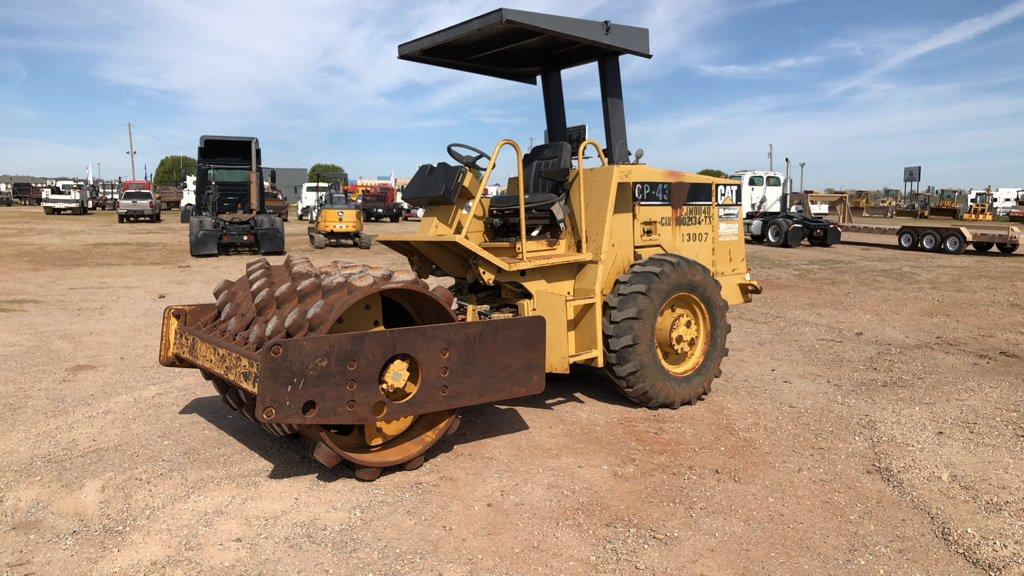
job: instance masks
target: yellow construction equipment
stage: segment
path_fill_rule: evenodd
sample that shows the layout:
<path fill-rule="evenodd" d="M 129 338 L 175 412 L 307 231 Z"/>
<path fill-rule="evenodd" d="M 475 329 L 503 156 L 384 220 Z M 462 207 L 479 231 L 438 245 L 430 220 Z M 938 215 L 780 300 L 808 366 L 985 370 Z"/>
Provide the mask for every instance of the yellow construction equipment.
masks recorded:
<path fill-rule="evenodd" d="M 318 250 L 331 246 L 348 245 L 365 249 L 370 249 L 373 239 L 364 232 L 362 208 L 350 202 L 346 192 L 333 186 L 318 198 L 313 210 L 313 225 L 308 227 L 307 231 L 310 244 Z"/>
<path fill-rule="evenodd" d="M 314 458 L 330 467 L 349 460 L 361 480 L 376 479 L 383 467 L 419 467 L 427 449 L 455 428 L 458 408 L 540 393 L 547 373 L 567 373 L 576 365 L 605 370 L 620 392 L 642 406 L 675 408 L 701 400 L 720 373 L 730 327 L 726 317 L 729 306 L 747 302 L 762 290 L 746 266 L 739 182 L 647 166 L 628 148 L 619 69 L 620 55 L 650 56 L 647 29 L 502 8 L 399 46 L 399 58 L 532 84 L 541 78 L 548 140 L 525 153 L 513 140 L 501 140 L 490 153 L 460 143 L 447 147 L 455 163 L 423 164 L 405 188 L 402 200 L 425 211 L 416 234 L 381 236 L 378 242 L 408 257 L 410 272 L 337 262 L 316 269 L 308 260 L 291 257 L 276 266 L 264 259 L 253 261 L 239 280 L 222 282 L 214 291 L 216 303 L 170 307 L 165 311 L 160 359 L 164 366 L 199 367 L 231 407 L 279 435 L 300 434 L 314 441 Z M 561 70 L 597 62 L 605 122 L 605 147 L 585 137 L 585 127 L 567 127 Z M 484 195 L 500 156 L 516 168 L 504 195 Z M 449 287 L 428 288 L 427 277 Z"/>
<path fill-rule="evenodd" d="M 967 221 L 994 221 L 994 215 L 992 211 L 993 194 L 989 191 L 978 193 L 970 203 L 966 211 L 963 212 L 961 219 Z"/>

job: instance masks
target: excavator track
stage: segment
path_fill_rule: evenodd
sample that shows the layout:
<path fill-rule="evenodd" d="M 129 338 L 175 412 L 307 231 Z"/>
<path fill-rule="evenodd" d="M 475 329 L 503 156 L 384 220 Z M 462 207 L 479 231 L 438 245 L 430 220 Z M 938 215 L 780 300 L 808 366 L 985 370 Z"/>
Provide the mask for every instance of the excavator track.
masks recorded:
<path fill-rule="evenodd" d="M 337 260 L 318 268 L 309 259 L 289 256 L 278 266 L 263 258 L 247 263 L 245 275 L 234 281 L 224 280 L 213 289 L 217 308 L 195 325 L 201 332 L 238 348 L 259 352 L 273 342 L 321 335 L 378 330 L 457 321 L 451 306 L 455 297 L 442 287 L 432 289 L 412 271 L 398 271 Z M 256 417 L 257 398 L 241 386 L 204 370 L 202 373 L 229 407 L 279 437 L 301 436 L 312 442 L 314 458 L 329 468 L 348 460 L 360 480 L 375 480 L 386 467 L 414 469 L 420 466 L 428 449 L 457 428 L 459 419 L 454 409 L 392 420 L 379 420 L 373 425 L 304 425 L 261 423 Z M 401 381 L 407 366 L 400 361 L 386 373 L 391 378 Z"/>

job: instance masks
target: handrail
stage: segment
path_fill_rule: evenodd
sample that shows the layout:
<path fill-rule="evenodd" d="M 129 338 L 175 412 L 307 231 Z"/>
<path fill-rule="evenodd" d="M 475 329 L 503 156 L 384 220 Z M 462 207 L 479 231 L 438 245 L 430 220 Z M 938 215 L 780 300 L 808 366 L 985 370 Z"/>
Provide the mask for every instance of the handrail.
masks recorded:
<path fill-rule="evenodd" d="M 510 145 L 515 151 L 517 158 L 517 182 L 519 202 L 521 247 L 521 259 L 525 261 L 527 256 L 526 233 L 526 220 L 525 197 L 523 177 L 523 159 L 521 149 L 515 141 L 508 139 L 502 139 L 496 146 L 491 156 L 489 163 L 478 188 L 474 196 L 468 216 L 460 235 L 464 240 L 468 233 L 470 222 L 474 217 L 481 196 L 486 187 L 501 149 Z"/>
<path fill-rule="evenodd" d="M 591 145 L 597 152 L 603 166 L 608 166 L 607 160 L 599 145 L 596 141 L 588 139 L 582 142 L 577 152 L 577 167 L 579 183 L 579 219 L 580 225 L 579 229 L 581 237 L 581 252 L 586 253 L 588 252 L 586 231 L 585 188 L 583 173 L 584 150 Z"/>

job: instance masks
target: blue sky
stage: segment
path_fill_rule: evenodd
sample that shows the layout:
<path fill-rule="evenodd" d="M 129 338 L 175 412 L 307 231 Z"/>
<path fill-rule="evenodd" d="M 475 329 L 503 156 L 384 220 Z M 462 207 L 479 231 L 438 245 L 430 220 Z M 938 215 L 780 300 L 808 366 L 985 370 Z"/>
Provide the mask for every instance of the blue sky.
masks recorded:
<path fill-rule="evenodd" d="M 63 2 L 4 0 L 0 22 L 0 173 L 83 175 L 88 162 L 101 162 L 103 177 L 128 174 L 126 122 L 135 124 L 139 163 L 153 167 L 164 154 L 194 153 L 200 134 L 258 135 L 268 166 L 307 166 L 320 160 L 342 163 L 352 176 L 410 175 L 418 164 L 442 160 L 447 142 L 467 142 L 488 150 L 502 137 L 541 140 L 544 127 L 539 88 L 396 60 L 396 44 L 503 5 L 477 1 L 273 2 L 217 1 Z M 808 188 L 899 186 L 903 166 L 922 164 L 925 186 L 1024 186 L 1024 1 L 656 0 L 641 2 L 529 1 L 503 4 L 511 7 L 650 27 L 653 58 L 624 60 L 623 75 L 630 146 L 645 148 L 647 164 L 680 170 L 767 168 L 767 143 L 774 143 L 777 157 L 805 161 Z M 582 67 L 565 74 L 569 123 L 588 123 L 592 136 L 603 136 L 595 67 Z"/>

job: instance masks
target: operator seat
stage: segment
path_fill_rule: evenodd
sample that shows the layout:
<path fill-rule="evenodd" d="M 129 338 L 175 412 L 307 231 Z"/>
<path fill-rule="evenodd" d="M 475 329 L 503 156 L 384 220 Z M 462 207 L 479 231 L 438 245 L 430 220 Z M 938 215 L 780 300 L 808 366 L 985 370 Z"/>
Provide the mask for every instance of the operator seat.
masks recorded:
<path fill-rule="evenodd" d="M 564 197 L 566 190 L 564 181 L 571 167 L 571 148 L 567 142 L 553 142 L 533 147 L 523 158 L 523 172 L 521 176 L 524 189 L 525 204 L 528 209 L 535 209 L 549 207 Z M 492 197 L 490 205 L 492 210 L 499 209 L 518 208 L 518 192 L 510 188 L 505 194 Z"/>

